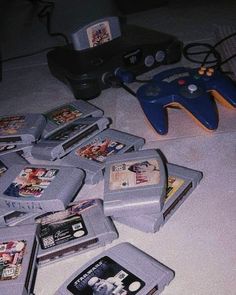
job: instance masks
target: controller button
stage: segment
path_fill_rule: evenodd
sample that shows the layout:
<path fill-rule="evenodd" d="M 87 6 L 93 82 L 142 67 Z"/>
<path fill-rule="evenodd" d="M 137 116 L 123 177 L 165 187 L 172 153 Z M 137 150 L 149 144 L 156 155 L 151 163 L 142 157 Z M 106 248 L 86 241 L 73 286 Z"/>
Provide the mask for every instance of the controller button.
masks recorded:
<path fill-rule="evenodd" d="M 199 69 L 198 72 L 199 75 L 204 75 L 205 71 L 204 71 L 201 69 Z"/>
<path fill-rule="evenodd" d="M 166 55 L 164 51 L 160 50 L 156 52 L 155 56 L 155 60 L 160 63 L 161 62 L 163 62 L 165 58 Z"/>
<path fill-rule="evenodd" d="M 207 76 L 209 77 L 213 75 L 214 73 L 214 69 L 213 68 L 209 68 L 206 73 Z"/>
<path fill-rule="evenodd" d="M 189 86 L 188 84 L 188 89 L 191 94 L 198 90 L 198 87 L 194 84 L 190 84 Z"/>
<path fill-rule="evenodd" d="M 214 69 L 212 68 L 208 68 L 208 70 L 206 71 L 213 73 L 214 73 Z"/>
<path fill-rule="evenodd" d="M 146 55 L 144 62 L 146 67 L 150 67 L 153 66 L 153 65 L 155 61 L 154 57 L 152 55 L 148 55 L 147 57 Z"/>
<path fill-rule="evenodd" d="M 179 79 L 181 80 L 178 80 L 178 84 L 181 85 L 183 85 L 187 82 L 183 79 Z"/>
<path fill-rule="evenodd" d="M 198 74 L 200 75 L 204 75 L 206 71 L 206 67 L 200 67 L 199 71 L 198 69 Z"/>
<path fill-rule="evenodd" d="M 207 71 L 206 74 L 208 77 L 212 76 L 214 74 L 211 72 Z"/>

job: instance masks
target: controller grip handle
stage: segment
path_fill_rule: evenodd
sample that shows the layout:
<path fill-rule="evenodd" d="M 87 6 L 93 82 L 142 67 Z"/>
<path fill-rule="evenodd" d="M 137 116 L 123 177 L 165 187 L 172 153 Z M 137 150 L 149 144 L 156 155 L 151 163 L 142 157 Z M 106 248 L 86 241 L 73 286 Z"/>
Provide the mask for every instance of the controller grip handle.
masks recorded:
<path fill-rule="evenodd" d="M 142 108 L 147 118 L 151 124 L 155 131 L 161 135 L 167 134 L 168 130 L 168 125 L 167 110 L 160 105 L 152 103 L 149 102 L 148 104 L 144 102 L 140 102 Z"/>
<path fill-rule="evenodd" d="M 190 115 L 204 128 L 208 130 L 213 130 L 217 129 L 218 125 L 218 113 L 215 101 L 211 99 L 210 95 L 207 93 L 202 95 L 190 103 L 188 101 L 182 100 L 181 99 L 181 104 L 184 109 L 187 110 Z"/>
<path fill-rule="evenodd" d="M 215 99 L 220 102 L 220 103 L 226 107 L 231 109 L 235 109 L 236 107 L 236 87 L 232 81 L 228 78 L 226 77 L 222 77 L 222 79 L 216 83 L 215 84 L 213 88 L 212 86 L 211 92 Z"/>

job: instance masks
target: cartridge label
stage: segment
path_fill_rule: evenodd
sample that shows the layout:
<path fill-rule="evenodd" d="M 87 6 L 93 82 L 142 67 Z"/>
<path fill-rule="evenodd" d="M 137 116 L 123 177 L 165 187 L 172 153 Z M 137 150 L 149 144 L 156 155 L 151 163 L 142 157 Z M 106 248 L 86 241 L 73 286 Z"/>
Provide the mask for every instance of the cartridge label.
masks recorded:
<path fill-rule="evenodd" d="M 25 253 L 26 245 L 26 241 L 24 240 L 10 240 L 12 241 L 4 242 L 0 242 L 0 281 L 17 279 L 19 276 L 21 272 L 23 259 Z"/>
<path fill-rule="evenodd" d="M 138 293 L 145 285 L 144 281 L 143 281 L 135 275 L 109 257 L 108 256 L 104 256 L 91 265 L 81 273 L 72 281 L 70 283 L 66 288 L 73 294 L 80 295 L 86 295 L 103 294 L 108 295 L 112 294 L 123 295 L 133 295 Z"/>
<path fill-rule="evenodd" d="M 102 139 L 97 138 L 92 142 L 80 148 L 76 149 L 75 154 L 78 156 L 91 160 L 102 163 L 105 161 L 108 156 L 113 155 L 117 153 L 125 147 L 125 144 L 121 143 L 117 141 L 113 141 L 112 139 L 107 138 L 102 140 Z"/>
<path fill-rule="evenodd" d="M 19 129 L 23 127 L 25 120 L 25 116 L 10 116 L 8 117 L 0 118 L 0 135 L 5 135 L 16 134 Z"/>
<path fill-rule="evenodd" d="M 51 183 L 56 176 L 57 172 L 58 174 L 59 169 L 37 168 L 29 167 L 25 167 L 20 173 L 4 192 L 5 195 L 13 197 L 32 197 L 37 198 L 41 197 L 44 191 Z"/>
<path fill-rule="evenodd" d="M 111 36 L 110 26 L 108 21 L 104 21 L 93 25 L 87 28 L 87 34 L 90 47 L 94 47 L 100 45 L 109 41 L 112 40 L 112 34 Z"/>
<path fill-rule="evenodd" d="M 69 206 L 65 211 L 51 212 L 47 213 L 35 219 L 36 223 L 40 225 L 39 236 L 39 241 L 42 249 L 47 249 L 66 242 L 79 238 L 86 236 L 88 233 L 87 229 L 81 214 L 86 210 L 90 209 L 96 205 L 94 200 L 89 200 L 87 201 L 83 201 L 76 204 Z"/>
<path fill-rule="evenodd" d="M 110 169 L 109 182 L 109 190 L 116 190 L 129 188 L 133 188 L 152 185 L 158 184 L 160 181 L 160 173 L 159 164 L 156 159 L 151 159 L 143 161 L 130 161 L 111 165 Z"/>
<path fill-rule="evenodd" d="M 178 177 L 172 176 L 168 176 L 168 177 L 167 194 L 166 194 L 164 202 L 167 202 L 170 198 L 174 196 L 174 195 L 181 187 L 185 182 L 184 180 Z"/>
<path fill-rule="evenodd" d="M 84 114 L 78 109 L 77 109 L 72 105 L 67 105 L 47 113 L 45 115 L 48 120 L 57 125 L 60 125 L 71 122 L 81 117 Z"/>

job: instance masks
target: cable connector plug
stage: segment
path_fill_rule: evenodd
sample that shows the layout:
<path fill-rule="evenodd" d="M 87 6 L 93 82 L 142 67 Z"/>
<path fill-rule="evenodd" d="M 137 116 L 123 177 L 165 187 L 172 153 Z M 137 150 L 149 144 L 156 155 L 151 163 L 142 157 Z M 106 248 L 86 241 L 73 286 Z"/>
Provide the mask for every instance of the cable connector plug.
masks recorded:
<path fill-rule="evenodd" d="M 108 72 L 104 74 L 103 75 L 102 80 L 104 84 L 108 86 L 109 87 L 114 88 L 118 88 L 122 86 L 122 82 L 113 74 Z"/>
<path fill-rule="evenodd" d="M 116 69 L 114 73 L 115 75 L 118 79 L 120 81 L 123 83 L 131 83 L 135 81 L 135 77 L 133 73 L 127 70 L 121 68 L 117 68 L 119 69 Z"/>

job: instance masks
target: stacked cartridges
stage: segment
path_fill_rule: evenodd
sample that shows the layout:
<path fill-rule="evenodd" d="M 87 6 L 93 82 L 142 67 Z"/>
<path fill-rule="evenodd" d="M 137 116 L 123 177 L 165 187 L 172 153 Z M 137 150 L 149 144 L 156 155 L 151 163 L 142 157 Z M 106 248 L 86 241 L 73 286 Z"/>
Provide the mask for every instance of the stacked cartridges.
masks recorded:
<path fill-rule="evenodd" d="M 125 217 L 134 214 L 156 214 L 162 210 L 164 203 L 164 197 L 166 189 L 166 174 L 165 167 L 159 153 L 155 150 L 141 150 L 141 151 L 120 155 L 107 159 L 105 171 L 104 190 L 104 212 L 106 216 L 121 217 Z"/>
<path fill-rule="evenodd" d="M 37 272 L 37 263 L 38 241 L 36 233 L 37 229 L 35 225 L 30 225 L 28 226 L 9 227 L 0 228 L 0 286 L 1 294 L 8 295 L 24 295 L 33 293 L 35 277 Z"/>
<path fill-rule="evenodd" d="M 150 149 L 148 150 L 143 150 L 124 155 L 115 156 L 107 160 L 105 170 L 104 193 L 104 211 L 105 215 L 110 216 L 115 220 L 145 232 L 156 232 L 173 214 L 177 209 L 187 198 L 195 188 L 202 178 L 202 172 L 169 163 L 165 164 L 161 156 L 157 150 Z"/>
<path fill-rule="evenodd" d="M 44 114 L 23 114 L 0 117 L 0 293 L 12 295 L 32 295 L 38 267 L 46 267 L 47 265 L 74 255 L 78 255 L 92 249 L 108 245 L 120 237 L 113 221 L 128 225 L 141 231 L 155 233 L 172 215 L 195 188 L 203 176 L 201 172 L 165 162 L 159 151 L 154 149 L 142 150 L 145 140 L 138 136 L 110 128 L 110 119 L 103 116 L 103 111 L 88 102 L 77 100 L 51 110 Z M 101 254 L 89 260 L 59 286 L 56 294 L 99 294 L 105 290 L 107 295 L 134 295 L 160 294 L 174 277 L 174 271 L 151 256 L 126 241 L 106 250 L 102 249 Z M 84 198 L 80 192 L 84 184 L 94 185 L 104 179 L 104 200 L 94 197 Z M 136 266 L 142 264 L 142 269 Z"/>
<path fill-rule="evenodd" d="M 31 156 L 38 160 L 43 160 L 52 162 L 56 165 L 77 167 L 83 170 L 85 174 L 85 184 L 95 184 L 102 180 L 104 176 L 104 170 L 106 158 L 112 155 L 125 153 L 138 150 L 144 145 L 144 139 L 140 137 L 124 132 L 109 128 L 111 122 L 109 118 L 103 116 L 103 111 L 87 102 L 78 100 L 51 110 L 45 114 L 47 122 L 40 140 L 32 145 Z"/>

